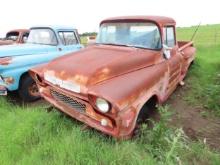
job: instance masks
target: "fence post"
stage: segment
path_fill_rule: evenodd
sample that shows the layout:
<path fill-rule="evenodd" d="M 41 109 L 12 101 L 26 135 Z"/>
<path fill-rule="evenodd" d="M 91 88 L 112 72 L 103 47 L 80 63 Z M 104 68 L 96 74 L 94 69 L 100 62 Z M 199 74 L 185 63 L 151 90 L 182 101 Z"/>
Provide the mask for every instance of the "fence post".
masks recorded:
<path fill-rule="evenodd" d="M 214 38 L 215 46 L 217 43 L 217 36 L 218 34 L 216 28 L 215 29 L 215 34 Z"/>

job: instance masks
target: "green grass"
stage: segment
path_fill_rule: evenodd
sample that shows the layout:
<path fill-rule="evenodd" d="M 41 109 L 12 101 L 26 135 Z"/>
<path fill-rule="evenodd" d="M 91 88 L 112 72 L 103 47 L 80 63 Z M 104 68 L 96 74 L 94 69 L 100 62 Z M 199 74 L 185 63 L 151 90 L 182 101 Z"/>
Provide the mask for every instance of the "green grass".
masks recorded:
<path fill-rule="evenodd" d="M 210 25 L 206 26 L 201 26 L 195 38 L 195 45 L 197 49 L 197 56 L 194 64 L 189 72 L 187 82 L 189 86 L 189 90 L 186 91 L 185 99 L 190 103 L 194 105 L 198 105 L 204 107 L 214 113 L 211 113 L 220 117 L 220 25 Z M 193 28 L 178 29 L 178 38 L 181 39 L 186 40 L 191 38 L 192 34 L 196 27 L 191 27 Z"/>
<path fill-rule="evenodd" d="M 87 42 L 87 37 L 80 37 L 81 43 L 86 46 L 88 41 Z"/>
<path fill-rule="evenodd" d="M 204 45 L 208 45 L 209 46 L 215 44 L 220 44 L 220 24 L 216 24 L 218 25 L 212 25 L 200 26 L 193 40 L 194 42 L 195 40 L 196 45 L 200 44 L 204 46 Z M 194 27 L 178 28 L 177 29 L 177 37 L 182 40 L 191 40 L 192 37 L 197 27 L 198 26 L 192 26 Z"/>
<path fill-rule="evenodd" d="M 187 139 L 181 130 L 176 130 L 167 126 L 167 120 L 171 117 L 166 108 L 160 108 L 162 116 L 161 122 L 157 123 L 153 130 L 148 129 L 143 126 L 143 132 L 140 137 L 133 140 L 125 141 L 117 141 L 109 137 L 103 136 L 103 135 L 92 130 L 81 131 L 82 124 L 78 123 L 73 120 L 66 117 L 62 114 L 56 111 L 48 113 L 41 107 L 32 108 L 24 107 L 19 107 L 8 104 L 5 100 L 0 99 L 0 119 L 1 123 L 0 130 L 0 165 L 9 164 L 87 164 L 150 164 L 176 164 L 180 162 L 183 164 L 191 164 L 191 162 L 197 162 L 215 164 L 217 165 L 220 161 L 220 155 L 212 151 L 212 153 L 203 143 L 192 143 Z"/>
<path fill-rule="evenodd" d="M 35 108 L 31 107 L 23 107 L 10 104 L 2 97 L 0 99 L 0 165 L 17 164 L 27 165 L 32 164 L 98 164 L 102 165 L 109 164 L 152 164 L 159 165 L 165 164 L 172 165 L 181 164 L 185 165 L 196 164 L 205 164 L 216 165 L 220 164 L 220 153 L 209 148 L 202 142 L 193 142 L 185 136 L 181 129 L 172 128 L 168 126 L 169 119 L 171 114 L 167 107 L 160 107 L 161 118 L 160 122 L 155 124 L 154 129 L 149 129 L 143 124 L 141 136 L 135 139 L 126 141 L 117 141 L 109 137 L 104 136 L 100 133 L 90 129 L 82 131 L 82 123 L 77 122 L 56 111 L 46 112 L 46 110 L 40 106 Z M 201 27 L 195 39 L 195 44 L 197 48 L 197 58 L 186 79 L 188 86 L 185 92 L 185 98 L 189 103 L 206 107 L 209 109 L 212 114 L 219 114 L 219 102 L 220 90 L 219 85 L 220 79 L 218 75 L 220 71 L 220 45 L 216 42 L 219 38 L 212 39 L 217 29 L 220 28 L 220 25 L 209 26 Z M 178 31 L 178 38 L 188 40 L 192 35 L 194 28 L 180 28 Z"/>

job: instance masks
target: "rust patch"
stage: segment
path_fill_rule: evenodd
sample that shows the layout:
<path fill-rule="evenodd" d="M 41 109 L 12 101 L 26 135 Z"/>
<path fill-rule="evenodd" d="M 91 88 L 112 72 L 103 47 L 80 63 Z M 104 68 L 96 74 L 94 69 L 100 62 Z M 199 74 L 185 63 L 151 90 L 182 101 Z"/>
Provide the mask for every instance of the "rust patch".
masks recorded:
<path fill-rule="evenodd" d="M 7 45 L 16 44 L 14 43 L 19 44 L 23 44 L 24 42 L 24 37 L 27 37 L 29 33 L 29 30 L 27 29 L 16 29 L 12 30 L 8 32 L 7 31 L 6 38 L 0 40 L 0 46 L 3 45 Z M 15 34 L 17 35 L 17 39 L 15 40 L 13 40 L 7 39 L 7 36 L 11 34 Z"/>
<path fill-rule="evenodd" d="M 0 65 L 9 65 L 12 61 L 12 57 L 2 57 L 4 58 L 0 58 Z"/>
<path fill-rule="evenodd" d="M 13 84 L 14 82 L 14 81 L 13 77 L 7 77 L 9 78 L 5 78 L 4 80 L 7 85 Z"/>

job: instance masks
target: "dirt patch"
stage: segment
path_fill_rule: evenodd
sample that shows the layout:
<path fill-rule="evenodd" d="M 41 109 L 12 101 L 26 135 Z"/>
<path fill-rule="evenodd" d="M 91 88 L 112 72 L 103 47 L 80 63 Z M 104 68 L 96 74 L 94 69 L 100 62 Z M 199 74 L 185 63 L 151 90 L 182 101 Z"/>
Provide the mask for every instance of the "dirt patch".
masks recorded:
<path fill-rule="evenodd" d="M 220 120 L 219 118 L 211 117 L 212 116 L 207 117 L 203 116 L 201 112 L 208 111 L 202 107 L 197 107 L 190 105 L 183 99 L 185 91 L 188 88 L 185 86 L 183 87 L 178 87 L 177 89 L 167 102 L 167 103 L 170 107 L 170 108 L 174 113 L 171 122 L 172 125 L 183 128 L 183 129 L 187 136 L 191 138 L 193 140 L 200 140 L 204 141 L 211 147 L 220 150 Z"/>

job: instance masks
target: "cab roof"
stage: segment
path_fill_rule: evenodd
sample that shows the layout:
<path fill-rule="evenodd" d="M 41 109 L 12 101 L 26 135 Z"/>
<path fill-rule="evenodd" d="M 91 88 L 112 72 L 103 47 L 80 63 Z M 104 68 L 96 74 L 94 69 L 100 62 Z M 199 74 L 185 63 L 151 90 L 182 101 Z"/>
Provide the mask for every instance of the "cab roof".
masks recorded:
<path fill-rule="evenodd" d="M 159 16 L 122 16 L 118 17 L 114 17 L 108 18 L 104 20 L 100 23 L 100 25 L 107 22 L 114 22 L 129 21 L 127 22 L 132 21 L 130 22 L 135 21 L 149 21 L 157 23 L 155 24 L 164 25 L 176 25 L 176 24 L 175 20 L 169 17 Z"/>
<path fill-rule="evenodd" d="M 76 30 L 76 28 L 68 26 L 52 25 L 54 26 L 50 25 L 45 25 L 47 26 L 43 25 L 41 26 L 35 26 L 31 27 L 31 29 L 42 28 L 48 28 L 52 29 L 56 31 L 69 31 Z"/>
<path fill-rule="evenodd" d="M 29 32 L 29 29 L 14 29 L 9 31 L 6 33 L 16 32 L 20 32 L 24 33 Z"/>

